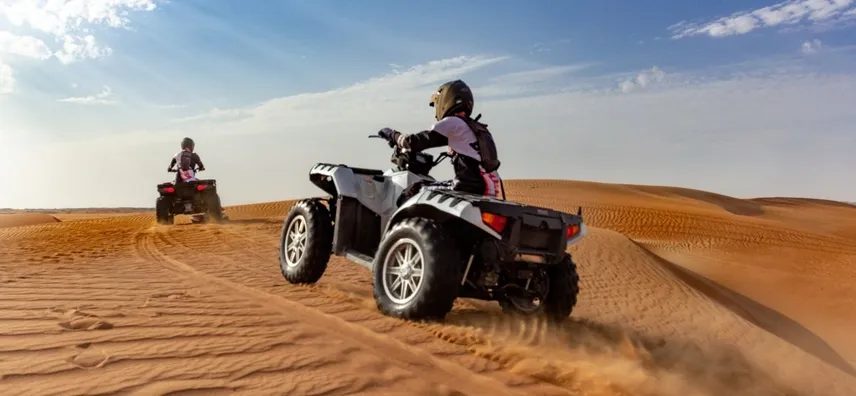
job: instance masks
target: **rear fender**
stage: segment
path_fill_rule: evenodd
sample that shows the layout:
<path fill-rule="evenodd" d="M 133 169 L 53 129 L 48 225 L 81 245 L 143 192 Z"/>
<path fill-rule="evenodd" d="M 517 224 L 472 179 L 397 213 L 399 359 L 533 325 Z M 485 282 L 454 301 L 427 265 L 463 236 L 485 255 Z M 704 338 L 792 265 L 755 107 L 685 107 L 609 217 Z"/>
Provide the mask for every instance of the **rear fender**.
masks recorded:
<path fill-rule="evenodd" d="M 502 239 L 501 235 L 492 229 L 483 222 L 481 210 L 469 202 L 461 198 L 437 193 L 430 190 L 422 190 L 403 204 L 392 216 L 385 226 L 384 234 L 397 222 L 410 217 L 421 217 L 444 220 L 454 217 L 462 219 L 496 239 Z"/>
<path fill-rule="evenodd" d="M 587 235 L 587 227 L 585 223 L 581 219 L 580 222 L 580 230 L 576 235 L 571 238 L 567 239 L 566 246 L 570 246 L 580 241 L 581 239 Z"/>

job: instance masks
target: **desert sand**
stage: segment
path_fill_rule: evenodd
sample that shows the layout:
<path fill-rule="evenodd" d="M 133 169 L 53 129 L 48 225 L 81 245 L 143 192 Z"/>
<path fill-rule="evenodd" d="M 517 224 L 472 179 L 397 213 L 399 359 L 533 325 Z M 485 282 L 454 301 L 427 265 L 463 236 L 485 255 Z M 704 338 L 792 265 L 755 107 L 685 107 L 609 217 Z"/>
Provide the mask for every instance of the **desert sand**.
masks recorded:
<path fill-rule="evenodd" d="M 856 387 L 856 207 L 838 202 L 791 198 L 740 199 L 689 189 L 563 181 L 507 181 L 509 199 L 574 212 L 581 206 L 591 234 L 570 250 L 582 276 L 580 300 L 568 323 L 559 327 L 501 315 L 496 304 L 462 299 L 443 323 L 410 323 L 381 316 L 373 304 L 369 271 L 336 257 L 317 286 L 288 285 L 279 271 L 278 246 L 282 221 L 293 201 L 228 207 L 229 224 L 193 225 L 179 217 L 176 226 L 157 226 L 151 213 L 76 215 L 22 214 L 0 217 L 0 394 L 160 394 L 343 395 L 855 395 Z"/>
<path fill-rule="evenodd" d="M 0 228 L 9 227 L 14 227 L 30 225 L 55 223 L 62 221 L 54 216 L 49 214 L 37 213 L 0 213 Z"/>

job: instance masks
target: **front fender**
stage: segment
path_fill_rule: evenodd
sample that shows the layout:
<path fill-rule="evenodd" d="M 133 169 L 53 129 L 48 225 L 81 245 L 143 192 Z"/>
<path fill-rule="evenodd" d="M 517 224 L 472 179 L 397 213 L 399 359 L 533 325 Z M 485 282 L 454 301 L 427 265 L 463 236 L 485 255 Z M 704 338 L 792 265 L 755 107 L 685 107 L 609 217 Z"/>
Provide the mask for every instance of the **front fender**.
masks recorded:
<path fill-rule="evenodd" d="M 310 180 L 317 186 L 329 194 L 333 196 L 341 195 L 350 197 L 359 198 L 357 177 L 350 168 L 330 164 L 318 163 L 311 168 L 309 172 Z"/>
<path fill-rule="evenodd" d="M 481 210 L 462 197 L 444 194 L 436 191 L 428 190 L 423 190 L 412 197 L 396 210 L 384 228 L 384 235 L 397 222 L 405 218 L 416 216 L 430 218 L 444 217 L 448 216 L 462 219 L 495 238 L 502 239 L 501 235 L 492 229 L 483 222 Z"/>

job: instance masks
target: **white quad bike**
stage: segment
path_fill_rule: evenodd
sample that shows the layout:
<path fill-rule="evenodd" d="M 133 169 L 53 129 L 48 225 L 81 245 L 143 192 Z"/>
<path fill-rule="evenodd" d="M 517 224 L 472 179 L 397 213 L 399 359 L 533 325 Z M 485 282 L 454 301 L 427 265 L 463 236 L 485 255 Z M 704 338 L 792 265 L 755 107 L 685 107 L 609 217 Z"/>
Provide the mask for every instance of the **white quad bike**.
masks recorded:
<path fill-rule="evenodd" d="M 579 289 L 576 267 L 566 249 L 587 234 L 579 209 L 577 215 L 456 191 L 438 191 L 424 188 L 399 206 L 398 202 L 403 190 L 421 180 L 434 181 L 429 171 L 449 155 L 442 153 L 435 162 L 433 155 L 399 150 L 396 146 L 391 161 L 396 167 L 385 171 L 322 163 L 316 164 L 309 172 L 309 179 L 331 197 L 306 199 L 296 202 L 285 219 L 281 237 L 280 254 L 281 271 L 288 282 L 295 284 L 311 284 L 317 282 L 326 270 L 331 254 L 344 257 L 373 271 L 374 296 L 378 309 L 386 315 L 412 320 L 441 319 L 451 310 L 454 300 L 459 297 L 499 302 L 504 312 L 528 315 L 542 315 L 559 322 L 569 316 L 576 302 Z"/>

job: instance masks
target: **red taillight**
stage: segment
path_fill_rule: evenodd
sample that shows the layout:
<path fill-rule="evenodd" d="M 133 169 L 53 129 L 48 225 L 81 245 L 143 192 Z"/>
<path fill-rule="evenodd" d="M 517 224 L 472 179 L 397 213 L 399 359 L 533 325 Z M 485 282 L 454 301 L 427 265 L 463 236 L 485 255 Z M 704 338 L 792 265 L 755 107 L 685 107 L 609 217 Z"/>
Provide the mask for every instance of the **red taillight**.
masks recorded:
<path fill-rule="evenodd" d="M 175 191 L 176 190 L 172 187 L 166 187 L 162 190 L 166 193 L 174 193 Z"/>
<path fill-rule="evenodd" d="M 199 191 L 202 191 L 206 189 L 207 185 L 200 184 L 195 188 Z"/>
<path fill-rule="evenodd" d="M 580 231 L 580 226 L 578 225 L 568 225 L 566 229 L 566 239 L 570 239 L 577 235 Z"/>
<path fill-rule="evenodd" d="M 506 225 L 507 219 L 506 217 L 487 212 L 483 212 L 482 215 L 482 221 L 498 233 L 502 232 Z"/>

